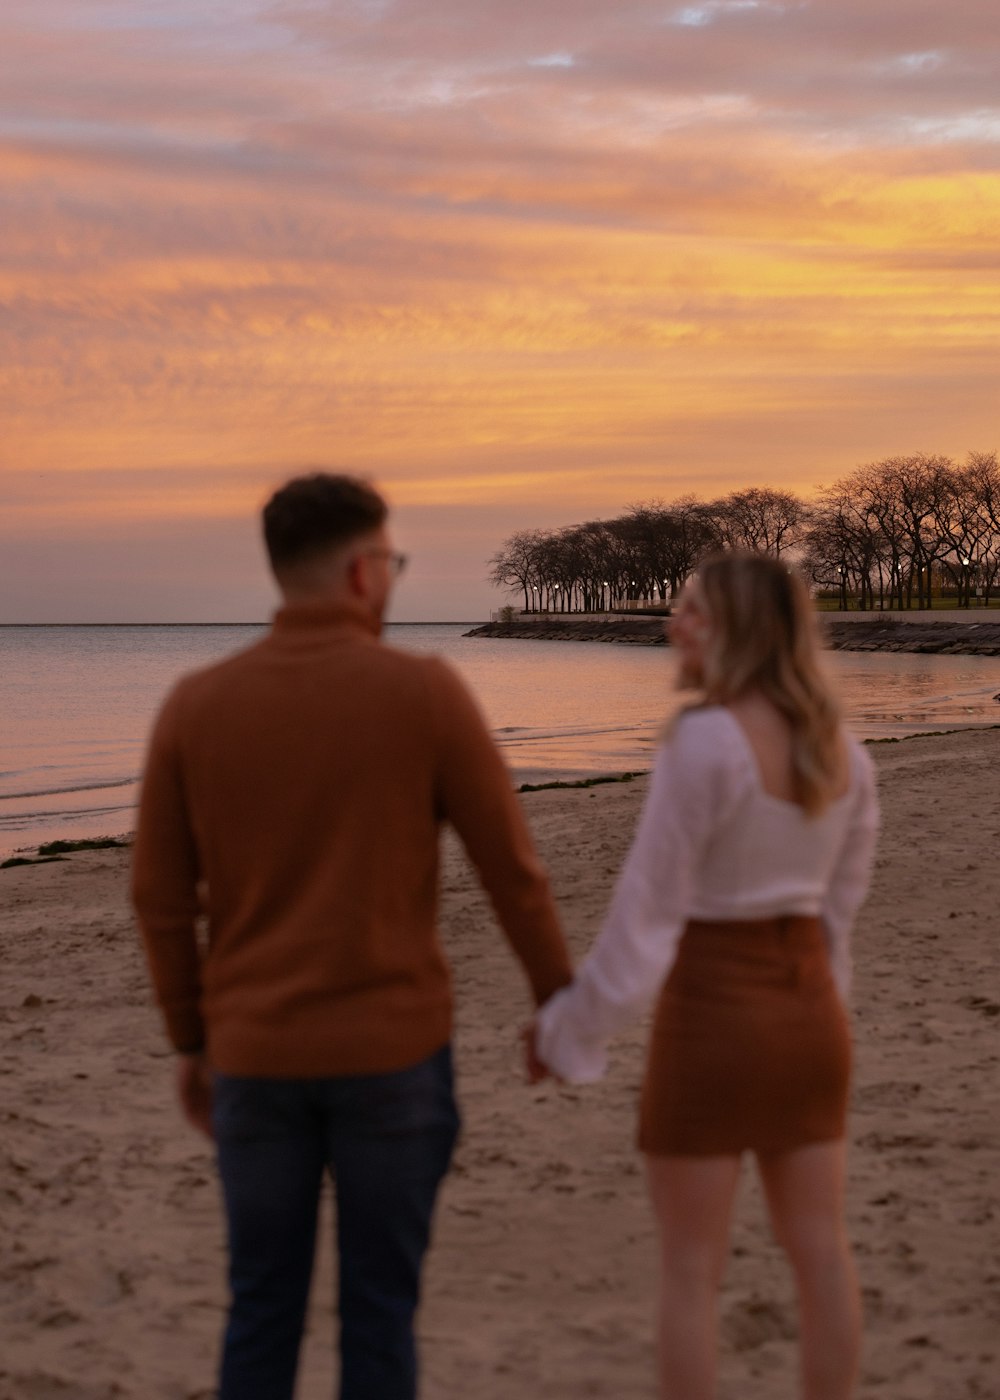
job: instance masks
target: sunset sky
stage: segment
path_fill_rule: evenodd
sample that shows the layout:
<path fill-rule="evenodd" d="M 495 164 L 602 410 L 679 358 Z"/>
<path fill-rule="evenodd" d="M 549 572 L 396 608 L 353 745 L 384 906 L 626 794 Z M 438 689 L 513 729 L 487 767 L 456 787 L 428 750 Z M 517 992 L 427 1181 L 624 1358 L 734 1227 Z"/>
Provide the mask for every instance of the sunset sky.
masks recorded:
<path fill-rule="evenodd" d="M 0 622 L 263 619 L 272 605 L 255 518 L 269 487 L 299 470 L 323 465 L 372 475 L 396 506 L 396 536 L 414 560 L 394 606 L 397 619 L 475 619 L 504 600 L 485 584 L 486 559 L 510 531 L 611 515 L 634 501 L 771 484 L 808 494 L 867 460 L 909 451 L 963 455 L 1000 446 L 1000 27 L 995 0 L 711 0 L 679 5 L 612 0 L 159 0 L 19 0 L 0 21 Z"/>

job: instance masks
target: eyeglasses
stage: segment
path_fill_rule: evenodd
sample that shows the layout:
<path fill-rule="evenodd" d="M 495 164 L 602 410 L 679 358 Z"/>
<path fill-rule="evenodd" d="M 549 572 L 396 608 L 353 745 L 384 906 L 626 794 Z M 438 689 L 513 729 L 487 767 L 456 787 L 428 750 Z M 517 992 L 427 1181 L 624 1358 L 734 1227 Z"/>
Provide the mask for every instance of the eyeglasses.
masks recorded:
<path fill-rule="evenodd" d="M 408 563 L 408 556 L 388 549 L 380 548 L 373 548 L 359 552 L 362 557 L 380 558 L 385 561 L 389 570 L 393 577 L 397 577 L 402 574 Z"/>

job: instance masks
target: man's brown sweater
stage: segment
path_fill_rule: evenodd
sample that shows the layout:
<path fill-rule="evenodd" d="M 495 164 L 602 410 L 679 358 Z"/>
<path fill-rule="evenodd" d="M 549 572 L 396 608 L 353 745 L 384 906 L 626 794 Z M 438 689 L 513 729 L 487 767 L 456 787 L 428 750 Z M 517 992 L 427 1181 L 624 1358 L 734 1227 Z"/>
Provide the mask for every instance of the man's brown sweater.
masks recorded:
<path fill-rule="evenodd" d="M 316 605 L 283 608 L 266 638 L 247 650 L 182 680 L 168 697 L 154 728 L 145 771 L 134 857 L 133 894 L 155 987 L 172 1044 L 181 1052 L 206 1048 L 213 1068 L 232 1075 L 297 1077 L 386 1072 L 419 1062 L 447 1042 L 451 1027 L 450 977 L 434 928 L 441 822 L 452 823 L 478 871 L 539 1002 L 570 980 L 570 965 L 551 897 L 505 766 L 466 687 L 441 659 L 396 651 L 378 641 L 376 625 L 350 607 Z M 200 948 L 197 927 L 200 913 L 207 914 L 207 943 Z"/>

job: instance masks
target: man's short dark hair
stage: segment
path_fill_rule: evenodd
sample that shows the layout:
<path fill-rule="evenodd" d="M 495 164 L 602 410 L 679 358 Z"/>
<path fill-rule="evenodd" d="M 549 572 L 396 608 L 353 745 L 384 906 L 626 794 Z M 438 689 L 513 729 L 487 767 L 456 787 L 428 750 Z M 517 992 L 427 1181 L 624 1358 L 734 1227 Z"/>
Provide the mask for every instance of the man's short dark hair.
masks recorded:
<path fill-rule="evenodd" d="M 369 483 L 351 476 L 318 473 L 292 480 L 276 491 L 264 508 L 263 519 L 265 541 L 272 568 L 277 571 L 341 546 L 382 526 L 389 512 L 385 501 Z"/>

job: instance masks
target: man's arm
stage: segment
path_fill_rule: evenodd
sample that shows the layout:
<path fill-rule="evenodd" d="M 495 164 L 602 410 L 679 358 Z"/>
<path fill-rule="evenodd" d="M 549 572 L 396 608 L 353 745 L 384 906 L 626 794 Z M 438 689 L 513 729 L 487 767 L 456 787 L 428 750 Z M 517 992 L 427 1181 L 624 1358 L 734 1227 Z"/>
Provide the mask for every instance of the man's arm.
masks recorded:
<path fill-rule="evenodd" d="M 476 703 L 462 681 L 444 662 L 429 662 L 438 762 L 438 796 L 441 813 L 455 828 L 477 870 L 511 946 L 527 973 L 537 1005 L 572 980 L 572 968 L 545 871 L 539 860 L 509 774 Z"/>
<path fill-rule="evenodd" d="M 200 1008 L 201 974 L 197 934 L 199 862 L 186 801 L 177 732 L 179 702 L 176 690 L 165 704 L 157 720 L 150 743 L 142 787 L 132 873 L 132 899 L 137 914 L 156 997 L 165 1020 L 167 1033 L 174 1048 L 185 1055 L 197 1054 L 204 1047 L 204 1029 Z"/>
<path fill-rule="evenodd" d="M 213 1086 L 211 1072 L 204 1055 L 200 1054 L 182 1054 L 177 1057 L 176 1070 L 176 1086 L 178 1098 L 184 1115 L 193 1126 L 210 1138 L 214 1137 L 212 1122 Z"/>

